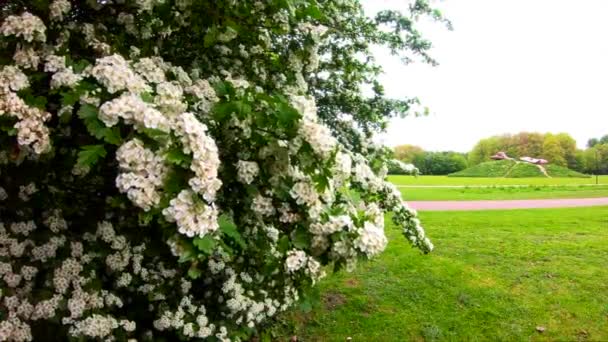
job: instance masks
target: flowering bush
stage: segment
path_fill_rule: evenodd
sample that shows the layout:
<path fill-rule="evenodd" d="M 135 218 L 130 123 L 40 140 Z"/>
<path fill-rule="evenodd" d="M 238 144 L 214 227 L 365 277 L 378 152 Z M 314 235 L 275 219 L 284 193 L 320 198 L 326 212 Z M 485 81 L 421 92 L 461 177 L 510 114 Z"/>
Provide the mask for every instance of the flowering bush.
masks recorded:
<path fill-rule="evenodd" d="M 358 60 L 368 52 L 368 42 L 389 45 L 394 52 L 409 51 L 425 56 L 428 45 L 411 26 L 413 18 L 382 11 L 374 21 L 364 16 L 356 1 L 55 0 L 13 1 L 1 6 L 0 49 L 0 340 L 29 341 L 33 339 L 168 340 L 186 339 L 243 340 L 256 333 L 260 325 L 299 300 L 329 267 L 353 269 L 358 259 L 368 259 L 385 249 L 384 213 L 393 211 L 392 219 L 412 244 L 426 253 L 433 248 L 414 212 L 403 203 L 399 192 L 385 180 L 386 154 L 366 141 L 391 113 L 406 112 L 413 101 L 385 100 L 377 83 L 372 97 L 363 97 L 359 89 L 380 73 L 378 66 Z M 420 0 L 411 5 L 412 13 L 440 16 Z"/>
<path fill-rule="evenodd" d="M 391 159 L 387 161 L 388 174 L 406 174 L 413 175 L 417 177 L 420 173 L 419 169 L 413 164 L 409 163 L 405 163 L 400 160 L 396 159 Z"/>

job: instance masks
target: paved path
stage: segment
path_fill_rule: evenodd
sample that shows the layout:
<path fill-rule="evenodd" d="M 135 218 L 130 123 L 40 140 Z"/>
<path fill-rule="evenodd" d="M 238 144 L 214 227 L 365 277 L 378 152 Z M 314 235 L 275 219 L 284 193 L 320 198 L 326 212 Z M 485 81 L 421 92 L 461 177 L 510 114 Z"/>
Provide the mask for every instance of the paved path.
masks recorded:
<path fill-rule="evenodd" d="M 407 201 L 408 205 L 416 210 L 427 211 L 478 210 L 501 209 L 515 209 L 538 208 L 584 207 L 589 206 L 608 206 L 608 197 L 602 197 L 600 198 L 561 199 L 516 200 L 492 200 L 470 201 Z"/>

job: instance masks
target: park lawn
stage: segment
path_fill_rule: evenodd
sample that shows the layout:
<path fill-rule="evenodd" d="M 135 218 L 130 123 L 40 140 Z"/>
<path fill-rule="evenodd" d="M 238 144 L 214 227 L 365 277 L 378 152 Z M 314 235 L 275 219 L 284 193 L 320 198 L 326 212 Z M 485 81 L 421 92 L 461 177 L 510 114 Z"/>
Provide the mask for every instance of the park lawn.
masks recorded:
<path fill-rule="evenodd" d="M 596 179 L 595 176 L 588 178 L 548 178 L 544 177 L 530 178 L 493 178 L 471 177 L 455 177 L 422 175 L 417 177 L 404 175 L 389 175 L 387 179 L 397 185 L 406 185 L 410 186 L 415 185 L 421 186 L 440 185 L 461 186 L 470 185 L 468 186 L 481 185 L 568 185 L 595 184 Z M 598 177 L 599 184 L 608 185 L 608 175 L 602 175 Z"/>
<path fill-rule="evenodd" d="M 449 200 L 461 201 L 472 200 L 505 200 L 528 199 L 569 198 L 577 198 L 608 197 L 608 185 L 590 186 L 581 185 L 577 186 L 557 186 L 536 185 L 532 186 L 512 187 L 497 186 L 483 187 L 444 188 L 440 187 L 429 187 L 423 188 L 415 187 L 399 188 L 405 201 Z"/>
<path fill-rule="evenodd" d="M 411 248 L 396 230 L 386 227 L 390 242 L 385 253 L 376 259 L 362 264 L 352 273 L 343 272 L 330 276 L 321 282 L 322 301 L 307 313 L 295 310 L 283 317 L 284 327 L 281 341 L 295 334 L 303 341 L 345 341 L 348 336 L 354 341 L 519 341 L 523 340 L 544 341 L 608 340 L 608 219 L 608 207 L 459 212 L 423 212 L 420 217 L 436 247 L 434 253 L 423 255 Z"/>

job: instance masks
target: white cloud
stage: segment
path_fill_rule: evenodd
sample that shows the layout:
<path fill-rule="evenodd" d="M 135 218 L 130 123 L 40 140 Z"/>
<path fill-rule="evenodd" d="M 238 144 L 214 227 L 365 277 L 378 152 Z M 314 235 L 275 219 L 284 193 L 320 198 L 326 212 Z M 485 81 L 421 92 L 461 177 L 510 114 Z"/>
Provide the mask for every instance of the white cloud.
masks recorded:
<path fill-rule="evenodd" d="M 569 132 L 582 148 L 589 138 L 608 134 L 608 40 L 606 36 L 608 24 L 604 17 L 608 10 L 608 1 L 598 0 L 565 1 L 561 0 L 447 0 L 436 4 L 453 23 L 455 30 L 450 32 L 439 24 L 424 23 L 423 30 L 433 43 L 432 54 L 441 64 L 434 68 L 420 63 L 406 66 L 383 50 L 376 55 L 386 71 L 382 79 L 388 95 L 393 98 L 416 96 L 431 110 L 431 116 L 419 118 L 393 119 L 387 132 L 379 138 L 388 145 L 415 144 L 429 150 L 447 150 L 468 151 L 481 138 L 496 134 L 524 131 L 553 132 Z M 398 8 L 403 0 L 363 0 L 366 10 L 371 13 L 383 8 Z"/>

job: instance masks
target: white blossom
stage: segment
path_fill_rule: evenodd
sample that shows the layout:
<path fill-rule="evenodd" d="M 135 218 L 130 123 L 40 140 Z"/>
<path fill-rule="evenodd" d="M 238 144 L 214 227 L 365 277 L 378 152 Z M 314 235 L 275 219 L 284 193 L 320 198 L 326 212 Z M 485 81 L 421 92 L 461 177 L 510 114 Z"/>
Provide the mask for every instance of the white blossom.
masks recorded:
<path fill-rule="evenodd" d="M 259 173 L 260 169 L 257 163 L 253 161 L 245 161 L 239 160 L 236 165 L 237 169 L 237 176 L 240 182 L 245 183 L 243 184 L 248 184 L 252 183 L 255 178 Z"/>
<path fill-rule="evenodd" d="M 125 93 L 119 97 L 105 103 L 100 107 L 99 118 L 107 126 L 112 126 L 116 125 L 121 117 L 127 124 L 135 124 L 143 128 L 157 129 L 168 132 L 170 128 L 170 122 L 163 114 L 146 103 L 138 95 L 130 93 Z"/>
<path fill-rule="evenodd" d="M 208 205 L 199 200 L 195 201 L 195 194 L 190 190 L 182 190 L 177 197 L 170 201 L 170 206 L 163 210 L 166 219 L 171 222 L 176 222 L 179 232 L 189 237 L 197 236 L 202 237 L 218 229 L 218 212 L 214 205 Z"/>
<path fill-rule="evenodd" d="M 161 197 L 159 189 L 163 184 L 167 171 L 163 158 L 155 153 L 151 150 L 144 147 L 143 142 L 137 139 L 132 139 L 121 146 L 116 153 L 116 158 L 122 171 L 116 178 L 116 186 L 122 192 L 126 193 L 130 200 L 139 207 L 147 211 L 158 204 Z"/>
<path fill-rule="evenodd" d="M 63 21 L 65 14 L 67 14 L 71 9 L 71 3 L 67 0 L 53 0 L 49 7 L 50 11 L 50 16 L 51 20 L 56 21 Z"/>
<path fill-rule="evenodd" d="M 298 250 L 291 250 L 287 252 L 287 257 L 285 263 L 286 270 L 290 273 L 293 273 L 305 267 L 306 263 L 307 263 L 308 257 L 304 251 Z"/>
<path fill-rule="evenodd" d="M 24 12 L 19 16 L 11 15 L 6 18 L 0 28 L 0 34 L 7 36 L 15 35 L 14 36 L 23 38 L 27 42 L 37 41 L 44 42 L 46 41 L 46 27 L 41 19 L 28 12 Z"/>

